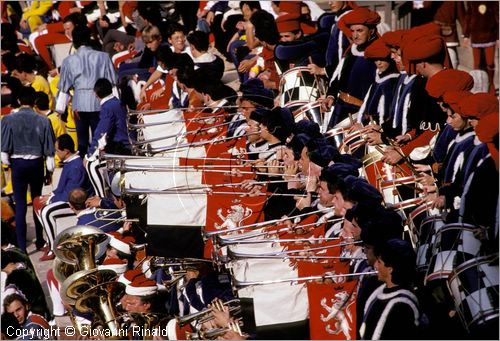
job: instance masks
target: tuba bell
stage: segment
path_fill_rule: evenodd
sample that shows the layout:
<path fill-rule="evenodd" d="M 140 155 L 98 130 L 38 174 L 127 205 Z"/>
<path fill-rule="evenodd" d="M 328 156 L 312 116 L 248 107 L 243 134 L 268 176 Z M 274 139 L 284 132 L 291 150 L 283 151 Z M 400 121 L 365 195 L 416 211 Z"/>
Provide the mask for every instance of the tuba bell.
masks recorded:
<path fill-rule="evenodd" d="M 57 258 L 58 258 L 64 262 L 75 265 L 78 270 L 86 270 L 96 268 L 95 258 L 103 255 L 106 250 L 105 243 L 108 239 L 108 237 L 101 229 L 91 226 L 77 225 L 62 231 L 56 238 L 54 252 Z"/>
<path fill-rule="evenodd" d="M 75 302 L 75 309 L 82 313 L 92 313 L 94 317 L 92 328 L 101 327 L 108 330 L 112 337 L 113 338 L 121 336 L 120 334 L 120 325 L 118 319 L 119 314 L 116 309 L 117 304 L 124 290 L 124 284 L 116 281 L 108 281 L 93 286 L 78 297 Z"/>

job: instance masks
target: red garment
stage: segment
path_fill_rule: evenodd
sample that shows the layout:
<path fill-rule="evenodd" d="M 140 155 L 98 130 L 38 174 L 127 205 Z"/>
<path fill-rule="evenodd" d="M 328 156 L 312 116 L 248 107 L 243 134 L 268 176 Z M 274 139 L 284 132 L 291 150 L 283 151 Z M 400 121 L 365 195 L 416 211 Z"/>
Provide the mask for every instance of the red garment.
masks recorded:
<path fill-rule="evenodd" d="M 278 89 L 280 80 L 279 76 L 276 69 L 274 54 L 274 51 L 270 49 L 267 46 L 262 49 L 262 51 L 260 55 L 264 60 L 264 69 L 270 72 L 270 78 L 268 79 L 274 83 L 275 87 L 275 89 Z"/>
<path fill-rule="evenodd" d="M 434 22 L 441 26 L 441 34 L 447 43 L 458 43 L 459 41 L 457 31 L 456 22 L 458 21 L 463 29 L 465 25 L 466 13 L 464 5 L 464 2 L 458 1 L 442 1 L 440 6 L 438 7 L 434 16 Z"/>
<path fill-rule="evenodd" d="M 499 10 L 499 5 L 497 1 L 470 1 L 466 3 L 468 8 L 467 11 L 464 32 L 464 37 L 469 37 L 472 43 L 483 43 L 494 42 L 498 40 Z"/>
<path fill-rule="evenodd" d="M 52 45 L 57 44 L 69 43 L 71 41 L 65 34 L 61 33 L 48 33 L 38 37 L 34 40 L 35 46 L 38 51 L 40 56 L 45 62 L 48 66 L 50 71 L 55 68 L 52 58 L 51 54 L 48 48 Z"/>

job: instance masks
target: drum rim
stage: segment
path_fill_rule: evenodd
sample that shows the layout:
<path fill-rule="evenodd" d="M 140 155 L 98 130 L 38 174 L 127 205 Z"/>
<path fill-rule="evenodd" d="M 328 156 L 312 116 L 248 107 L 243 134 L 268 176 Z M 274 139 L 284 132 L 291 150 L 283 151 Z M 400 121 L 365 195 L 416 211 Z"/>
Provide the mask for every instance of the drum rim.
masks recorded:
<path fill-rule="evenodd" d="M 397 178 L 392 180 L 386 180 L 382 181 L 380 186 L 382 190 L 383 189 L 395 186 L 396 185 L 403 185 L 408 184 L 417 183 L 417 178 L 414 174 L 413 176 L 409 176 Z M 414 181 L 409 181 L 409 180 L 413 180 Z"/>
<path fill-rule="evenodd" d="M 313 102 L 309 102 L 301 107 L 294 111 L 294 116 L 297 115 L 299 115 L 306 111 L 315 107 L 321 106 L 320 100 L 319 99 Z"/>
<path fill-rule="evenodd" d="M 493 255 L 482 256 L 474 258 L 462 263 L 456 267 L 452 270 L 452 273 L 448 279 L 450 283 L 454 277 L 455 278 L 463 271 L 473 266 L 471 265 L 473 264 L 477 264 L 477 265 L 492 261 L 496 258 L 498 258 L 498 254 L 491 254 Z"/>
<path fill-rule="evenodd" d="M 307 103 L 311 103 L 310 102 L 306 100 L 292 100 L 294 101 L 290 101 L 284 104 L 283 107 L 288 108 L 290 107 L 288 106 L 296 105 L 300 104 L 301 106 L 296 110 L 299 110 L 303 106 L 309 104 Z M 302 102 L 304 103 L 301 103 Z"/>
<path fill-rule="evenodd" d="M 409 199 L 392 205 L 393 208 L 401 210 L 401 209 L 405 209 L 411 207 L 415 205 L 414 202 L 418 202 L 422 203 L 426 199 L 422 197 L 416 197 L 418 198 Z M 409 205 L 407 208 L 406 205 Z"/>
<path fill-rule="evenodd" d="M 414 210 L 408 214 L 408 220 L 412 220 L 417 216 L 422 213 L 432 208 L 433 203 L 431 202 L 427 202 L 427 201 L 425 202 Z M 416 213 L 414 215 L 414 212 L 418 212 Z M 424 218 L 425 219 L 429 217 Z M 420 210 L 422 211 L 417 211 Z M 422 222 L 424 221 L 423 219 Z"/>

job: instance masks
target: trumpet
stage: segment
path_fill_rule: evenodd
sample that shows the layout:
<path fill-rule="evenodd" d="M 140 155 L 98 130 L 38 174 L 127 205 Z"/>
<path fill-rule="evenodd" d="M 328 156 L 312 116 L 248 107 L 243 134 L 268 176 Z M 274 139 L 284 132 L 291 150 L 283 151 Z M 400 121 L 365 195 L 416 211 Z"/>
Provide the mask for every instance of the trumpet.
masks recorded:
<path fill-rule="evenodd" d="M 210 315 L 214 308 L 207 308 L 199 312 L 179 317 L 177 318 L 180 328 L 187 324 L 192 322 L 197 321 L 201 324 L 210 321 L 214 319 L 213 315 Z M 218 301 L 214 302 L 214 305 L 216 305 L 218 310 L 223 310 L 223 307 L 226 306 L 229 308 L 229 312 L 235 314 L 241 311 L 241 307 L 239 306 L 240 299 L 234 299 L 221 303 L 217 303 Z M 233 305 L 237 303 L 238 305 Z"/>
<path fill-rule="evenodd" d="M 227 327 L 217 328 L 213 328 L 208 330 L 195 332 L 196 333 L 190 333 L 187 335 L 187 339 L 192 340 L 202 340 L 206 339 L 211 340 L 223 335 L 227 332 L 232 330 L 236 332 L 243 337 L 244 333 L 241 332 L 240 324 L 240 320 L 236 321 L 233 321 L 229 323 Z"/>
<path fill-rule="evenodd" d="M 96 220 L 94 221 L 111 221 L 116 222 L 120 221 L 129 222 L 139 222 L 139 219 L 134 218 L 134 219 L 126 217 L 126 210 L 124 209 L 110 209 L 96 208 L 96 213 L 98 213 L 102 212 L 102 216 L 96 215 Z M 111 214 L 112 215 L 116 213 L 121 213 L 121 216 L 117 218 L 110 218 Z"/>

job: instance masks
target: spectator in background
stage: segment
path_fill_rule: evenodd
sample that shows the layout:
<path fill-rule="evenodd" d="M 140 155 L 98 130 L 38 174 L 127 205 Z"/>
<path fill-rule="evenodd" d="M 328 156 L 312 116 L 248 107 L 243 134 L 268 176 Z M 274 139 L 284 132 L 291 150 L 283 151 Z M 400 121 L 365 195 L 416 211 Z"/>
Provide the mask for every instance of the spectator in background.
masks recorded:
<path fill-rule="evenodd" d="M 35 90 L 30 87 L 23 87 L 19 94 L 18 100 L 20 107 L 18 111 L 3 118 L 1 128 L 1 157 L 3 165 L 10 165 L 12 172 L 12 180 L 14 196 L 16 203 L 16 231 L 18 247 L 26 253 L 26 220 L 27 204 L 26 199 L 28 184 L 30 188 L 32 199 L 41 195 L 45 173 L 44 158 L 46 162 L 47 172 L 52 173 L 55 167 L 54 158 L 54 137 L 49 120 L 33 111 L 35 99 Z M 36 229 L 36 248 L 42 248 L 45 243 L 42 229 Z M 35 220 L 35 212 L 33 212 Z"/>
<path fill-rule="evenodd" d="M 90 41 L 90 31 L 87 27 L 77 26 L 73 32 L 73 45 L 78 51 L 64 60 L 61 69 L 61 75 L 58 86 L 59 91 L 58 100 L 56 106 L 56 111 L 62 114 L 65 110 L 69 99 L 69 93 L 70 89 L 74 89 L 74 94 L 72 98 L 72 109 L 74 114 L 78 139 L 78 150 L 82 158 L 87 152 L 89 144 L 89 128 L 94 135 L 99 119 L 100 104 L 93 90 L 93 86 L 99 78 L 105 78 L 115 85 L 117 80 L 114 67 L 108 54 L 104 52 L 96 51 L 89 47 Z"/>
<path fill-rule="evenodd" d="M 22 54 L 16 58 L 16 64 L 15 69 L 12 73 L 12 76 L 18 78 L 24 86 L 29 86 L 33 87 L 36 91 L 40 91 L 46 94 L 49 98 L 49 108 L 53 108 L 53 98 L 48 81 L 42 76 L 37 73 L 37 68 L 36 61 L 34 57 L 27 54 Z"/>
<path fill-rule="evenodd" d="M 46 93 L 39 91 L 36 94 L 34 109 L 37 113 L 48 118 L 51 123 L 52 128 L 56 139 L 60 136 L 66 133 L 66 129 L 65 124 L 62 120 L 59 114 L 51 110 L 49 106 L 49 98 Z M 56 166 L 59 160 L 60 161 L 56 156 Z"/>
<path fill-rule="evenodd" d="M 495 50 L 498 45 L 499 7 L 498 2 L 492 1 L 478 1 L 476 2 L 468 2 L 465 26 L 463 30 L 464 42 L 466 46 L 471 46 L 473 51 L 474 65 L 474 69 L 480 69 L 487 71 L 489 82 L 489 93 L 495 95 L 494 79 L 495 65 Z"/>
<path fill-rule="evenodd" d="M 30 41 L 32 42 L 33 49 L 37 52 L 47 65 L 51 76 L 55 76 L 58 72 L 49 49 L 51 45 L 68 43 L 72 42 L 72 33 L 74 28 L 79 25 L 83 26 L 87 25 L 86 17 L 80 13 L 73 13 L 63 18 L 62 22 L 43 25 L 38 28 L 30 37 Z M 73 52 L 73 48 L 68 50 L 68 55 Z"/>
<path fill-rule="evenodd" d="M 213 79 L 220 80 L 224 73 L 224 63 L 222 59 L 212 53 L 208 52 L 209 44 L 209 39 L 208 34 L 200 31 L 196 31 L 189 34 L 187 39 L 189 43 L 195 66 L 195 68 L 205 69 L 208 75 Z"/>

